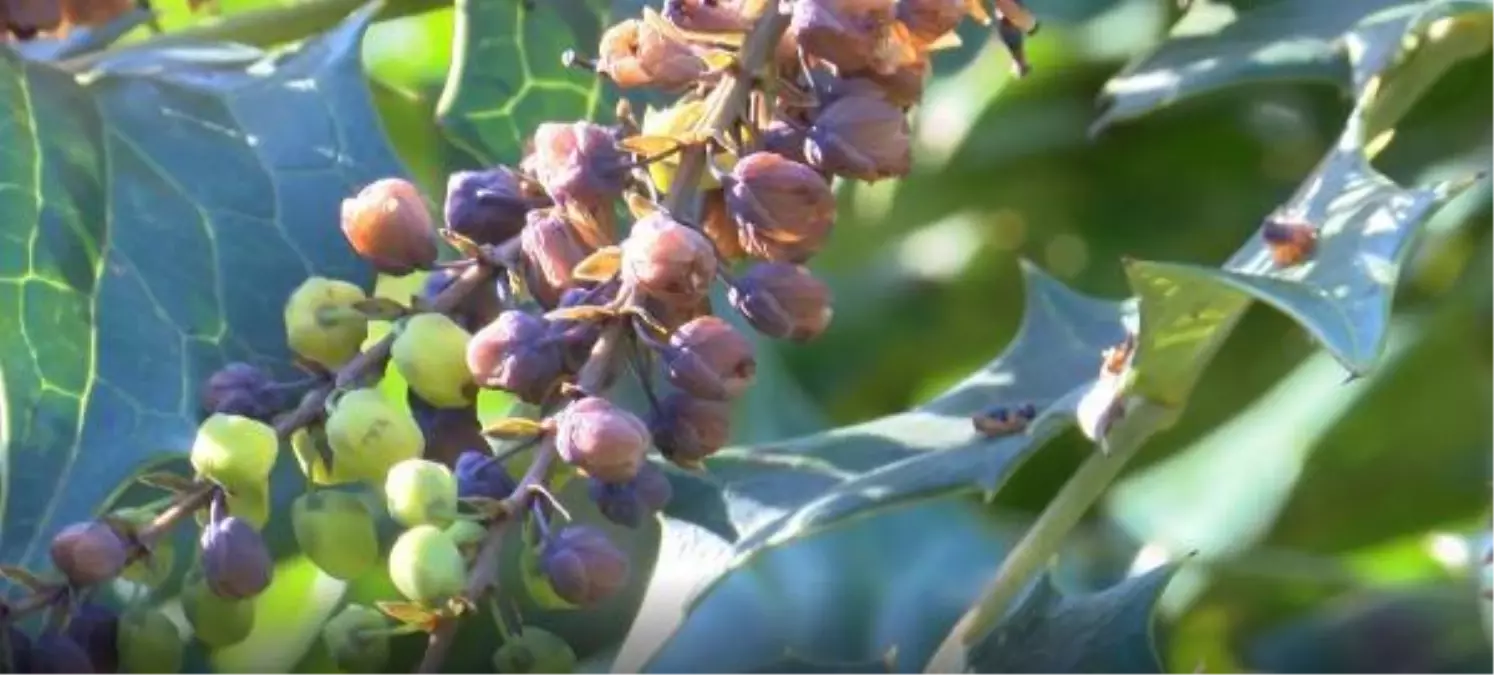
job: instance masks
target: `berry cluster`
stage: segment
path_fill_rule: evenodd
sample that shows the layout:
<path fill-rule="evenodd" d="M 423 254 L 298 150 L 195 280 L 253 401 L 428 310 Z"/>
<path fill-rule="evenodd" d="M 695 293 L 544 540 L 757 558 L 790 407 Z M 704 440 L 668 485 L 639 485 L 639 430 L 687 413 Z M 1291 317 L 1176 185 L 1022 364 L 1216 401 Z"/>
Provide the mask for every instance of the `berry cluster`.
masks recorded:
<path fill-rule="evenodd" d="M 196 512 L 200 547 L 181 600 L 196 640 L 217 648 L 245 640 L 255 619 L 252 599 L 272 583 L 274 565 L 260 531 L 270 517 L 269 476 L 286 443 L 309 485 L 290 510 L 300 551 L 333 578 L 358 579 L 387 557 L 387 574 L 408 602 L 345 606 L 324 628 L 323 643 L 341 667 L 357 672 L 384 669 L 391 635 L 432 633 L 422 672 L 439 669 L 456 618 L 475 609 L 494 582 L 503 527 L 525 526 L 526 568 L 559 600 L 583 608 L 604 602 L 628 582 L 630 561 L 601 528 L 574 523 L 550 491 L 555 481 L 579 475 L 602 516 L 620 526 L 637 528 L 668 504 L 671 484 L 650 453 L 692 471 L 728 441 L 731 406 L 756 377 L 753 342 L 715 312 L 709 291 L 720 281 L 730 310 L 765 337 L 807 342 L 825 331 L 832 315 L 830 290 L 805 265 L 826 243 L 835 222 L 834 177 L 874 182 L 910 171 L 908 110 L 920 97 L 933 51 L 958 42 L 952 32 L 967 15 L 987 24 L 1020 57 L 1021 37 L 1037 25 L 1017 0 L 995 0 L 995 19 L 979 0 L 670 0 L 664 9 L 608 28 L 595 61 L 568 57 L 624 88 L 651 87 L 680 94 L 673 104 L 637 119 L 624 103 L 611 126 L 583 121 L 540 124 L 521 163 L 450 175 L 439 227 L 418 188 L 397 177 L 371 183 L 342 204 L 341 228 L 354 251 L 383 275 L 427 274 L 423 292 L 406 303 L 370 297 L 357 284 L 312 276 L 293 291 L 283 307 L 287 344 L 313 376 L 307 383 L 278 383 L 253 365 L 229 364 L 202 388 L 205 413 L 190 454 L 195 477 L 150 474 L 144 481 L 173 493 L 164 503 L 117 512 L 61 531 L 50 552 L 62 580 L 27 578 L 34 593 L 18 605 L 0 605 L 0 653 L 17 672 L 175 671 L 184 643 L 158 609 L 138 601 L 118 615 L 86 600 L 88 590 L 120 575 L 149 587 L 164 581 L 174 558 L 159 534 Z M 492 657 L 501 672 L 567 671 L 576 658 L 560 638 L 521 622 Z M 482 430 L 474 404 L 482 390 L 500 390 L 540 409 L 539 419 L 509 418 Z M 606 395 L 628 367 L 648 395 L 647 411 L 629 410 Z M 391 400 L 375 386 L 391 366 L 408 385 L 408 407 Z M 34 639 L 16 629 L 14 619 L 37 609 L 51 614 Z M 404 528 L 384 556 L 375 526 L 385 514 Z M 389 337 L 367 346 L 371 321 L 391 322 Z M 461 254 L 456 261 L 440 262 L 442 238 Z M 515 459 L 528 456 L 527 469 L 510 471 Z"/>

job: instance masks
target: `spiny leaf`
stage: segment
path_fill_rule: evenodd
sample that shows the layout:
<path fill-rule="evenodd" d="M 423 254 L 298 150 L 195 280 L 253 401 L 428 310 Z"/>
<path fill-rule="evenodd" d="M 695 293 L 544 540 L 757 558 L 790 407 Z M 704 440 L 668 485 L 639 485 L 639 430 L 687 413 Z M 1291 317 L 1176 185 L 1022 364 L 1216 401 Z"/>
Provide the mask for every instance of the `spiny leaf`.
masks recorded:
<path fill-rule="evenodd" d="M 980 489 L 995 490 L 1062 425 L 1037 425 L 1033 433 L 991 439 L 976 431 L 970 417 L 998 406 L 1045 408 L 1094 378 L 1101 365 L 1103 349 L 1125 338 L 1125 306 L 1076 294 L 1032 266 L 1024 264 L 1026 308 L 1017 336 L 1001 356 L 933 402 L 905 413 L 797 439 L 750 448 L 727 449 L 706 461 L 707 475 L 669 473 L 676 492 L 665 516 L 689 522 L 717 537 L 730 556 L 704 567 L 698 591 L 687 595 L 677 573 L 668 588 L 652 588 L 623 652 L 645 662 L 651 649 L 672 649 L 660 634 L 687 630 L 693 620 L 709 621 L 709 617 L 692 617 L 677 605 L 685 601 L 698 608 L 724 592 L 721 602 L 729 603 L 739 574 L 750 575 L 781 547 L 797 549 L 848 526 L 847 518 L 893 507 L 918 499 Z"/>
<path fill-rule="evenodd" d="M 416 603 L 406 602 L 390 602 L 382 601 L 376 603 L 376 607 L 387 616 L 400 624 L 417 628 L 423 632 L 429 632 L 433 630 L 436 623 L 441 617 L 441 613 Z"/>
<path fill-rule="evenodd" d="M 969 672 L 1136 673 L 1166 672 L 1153 638 L 1153 623 L 1156 604 L 1178 567 L 1169 564 L 1097 593 L 1072 596 L 1062 594 L 1047 575 L 1041 576 L 1013 611 L 990 635 L 972 647 L 967 658 Z"/>
<path fill-rule="evenodd" d="M 298 283 L 313 273 L 368 283 L 372 276 L 347 247 L 335 225 L 338 201 L 365 182 L 402 173 L 370 102 L 359 57 L 362 34 L 378 7 L 374 4 L 351 15 L 340 27 L 289 52 L 273 56 L 235 45 L 188 45 L 166 50 L 133 50 L 99 60 L 94 70 L 77 77 L 0 47 L 0 214 L 0 240 L 32 243 L 0 247 L 0 371 L 5 372 L 5 408 L 11 413 L 3 473 L 6 510 L 0 516 L 0 560 L 26 565 L 45 551 L 45 542 L 65 523 L 86 519 L 144 464 L 174 448 L 189 448 L 198 424 L 198 385 L 226 361 L 250 361 L 292 375 L 280 314 L 283 301 Z"/>
<path fill-rule="evenodd" d="M 1184 99 L 1236 85 L 1267 80 L 1329 80 L 1347 87 L 1356 85 L 1351 59 L 1398 43 L 1414 24 L 1423 23 L 1435 17 L 1465 11 L 1488 11 L 1489 0 L 1356 0 L 1352 2 L 1323 2 L 1316 0 L 1282 0 L 1237 15 L 1219 3 L 1196 3 L 1174 28 L 1172 37 L 1150 54 L 1130 64 L 1106 84 L 1101 99 L 1107 108 L 1090 129 L 1095 134 L 1120 121 L 1130 120 Z M 1388 43 L 1373 37 L 1383 30 L 1395 35 L 1395 43 Z"/>

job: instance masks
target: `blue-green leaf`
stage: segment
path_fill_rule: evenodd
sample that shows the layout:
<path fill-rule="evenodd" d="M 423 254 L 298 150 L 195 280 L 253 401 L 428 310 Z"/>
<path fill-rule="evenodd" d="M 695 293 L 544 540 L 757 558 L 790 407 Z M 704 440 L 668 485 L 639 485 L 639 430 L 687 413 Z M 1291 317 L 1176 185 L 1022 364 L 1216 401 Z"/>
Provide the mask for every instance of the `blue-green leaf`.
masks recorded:
<path fill-rule="evenodd" d="M 51 534 L 70 522 L 88 518 L 145 463 L 188 449 L 198 420 L 198 384 L 226 360 L 248 360 L 290 374 L 279 309 L 288 293 L 311 273 L 370 283 L 372 275 L 343 242 L 337 223 L 339 201 L 370 180 L 403 173 L 370 102 L 359 57 L 360 41 L 377 5 L 369 5 L 325 35 L 284 54 L 266 54 L 227 44 L 135 51 L 97 62 L 97 69 L 79 77 L 0 49 L 0 255 L 0 374 L 4 387 L 3 453 L 0 465 L 0 561 L 38 564 Z"/>
<path fill-rule="evenodd" d="M 1154 612 L 1159 598 L 1176 570 L 1175 566 L 1161 567 L 1097 593 L 1067 596 L 1058 590 L 1047 576 L 1041 576 L 1011 613 L 993 632 L 971 648 L 968 660 L 973 672 L 1008 673 L 1147 673 L 1164 672 L 1154 636 Z"/>

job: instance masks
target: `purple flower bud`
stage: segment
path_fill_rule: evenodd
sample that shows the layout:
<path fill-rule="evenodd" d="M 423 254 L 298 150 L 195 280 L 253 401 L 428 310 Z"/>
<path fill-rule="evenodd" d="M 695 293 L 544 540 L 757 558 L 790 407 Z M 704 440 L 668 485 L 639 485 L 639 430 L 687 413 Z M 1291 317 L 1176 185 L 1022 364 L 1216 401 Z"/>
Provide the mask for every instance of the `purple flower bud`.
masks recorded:
<path fill-rule="evenodd" d="M 664 471 L 654 464 L 645 463 L 631 482 L 633 490 L 645 508 L 653 512 L 661 511 L 669 504 L 673 495 L 672 485 Z"/>
<path fill-rule="evenodd" d="M 645 462 L 631 481 L 623 483 L 608 483 L 592 478 L 588 484 L 588 493 L 602 514 L 609 520 L 622 526 L 634 528 L 639 527 L 645 518 L 663 509 L 672 496 L 672 487 L 661 469 L 650 463 Z"/>
<path fill-rule="evenodd" d="M 30 648 L 30 670 L 20 672 L 43 673 L 74 674 L 98 672 L 85 649 L 66 634 L 47 630 L 37 637 Z"/>
<path fill-rule="evenodd" d="M 129 550 L 127 543 L 109 524 L 99 521 L 71 524 L 58 533 L 51 542 L 50 553 L 54 565 L 74 586 L 83 587 L 103 582 L 118 576 L 128 562 Z"/>
<path fill-rule="evenodd" d="M 823 110 L 810 129 L 805 149 L 806 158 L 815 168 L 838 175 L 870 182 L 885 178 L 906 175 L 911 167 L 910 128 L 903 112 L 882 96 L 849 95 L 837 99 Z"/>
<path fill-rule="evenodd" d="M 677 90 L 697 81 L 709 68 L 705 61 L 693 51 L 688 43 L 652 23 L 630 18 L 613 26 L 602 35 L 599 51 L 598 70 L 607 74 L 620 88 L 653 87 L 665 90 Z"/>
<path fill-rule="evenodd" d="M 892 0 L 794 0 L 790 29 L 797 37 L 800 45 L 805 52 L 832 64 L 842 71 L 854 71 L 868 68 L 876 57 L 878 46 L 894 18 Z"/>
<path fill-rule="evenodd" d="M 603 516 L 612 522 L 625 527 L 636 528 L 640 526 L 649 512 L 635 491 L 631 481 L 624 483 L 607 483 L 593 478 L 588 480 L 588 494 Z"/>
<path fill-rule="evenodd" d="M 670 337 L 670 347 L 665 354 L 665 364 L 670 382 L 681 389 L 697 397 L 715 400 L 729 400 L 741 394 L 755 379 L 756 365 L 753 344 L 726 321 L 713 315 L 704 315 L 693 319 L 676 330 Z"/>
<path fill-rule="evenodd" d="M 965 0 L 896 0 L 896 17 L 905 25 L 912 36 L 926 43 L 933 42 L 956 28 L 969 12 Z"/>
<path fill-rule="evenodd" d="M 519 176 L 507 166 L 497 166 L 487 170 L 454 172 L 448 179 L 444 214 L 447 227 L 479 244 L 500 245 L 518 234 L 525 225 L 527 215 L 531 210 L 547 201 L 543 196 L 528 193 Z"/>
<path fill-rule="evenodd" d="M 518 310 L 510 310 L 502 313 L 495 321 L 474 334 L 468 344 L 466 357 L 468 366 L 477 384 L 483 387 L 508 391 L 528 402 L 540 405 L 561 373 L 562 361 L 560 352 L 554 344 L 544 342 L 549 330 L 548 321 Z"/>
<path fill-rule="evenodd" d="M 817 279 L 805 267 L 784 263 L 759 263 L 750 268 L 728 292 L 728 300 L 747 320 L 757 330 L 771 337 L 803 342 L 813 339 L 825 330 L 833 316 L 831 291 L 825 284 Z"/>
<path fill-rule="evenodd" d="M 214 594 L 228 599 L 248 599 L 256 596 L 271 584 L 273 573 L 273 561 L 262 537 L 249 523 L 239 518 L 230 516 L 210 523 L 204 528 L 200 538 L 202 568 L 205 582 Z"/>
<path fill-rule="evenodd" d="M 458 494 L 460 498 L 481 497 L 498 500 L 504 499 L 511 495 L 518 485 L 502 465 L 491 455 L 483 451 L 468 450 L 460 454 L 455 465 L 455 474 L 458 484 Z"/>
<path fill-rule="evenodd" d="M 532 152 L 523 160 L 522 169 L 537 178 L 548 194 L 558 203 L 572 202 L 597 214 L 610 209 L 613 201 L 620 196 L 628 173 L 628 165 L 625 155 L 617 148 L 613 135 L 604 127 L 582 121 L 571 123 L 546 122 L 538 126 L 534 135 Z"/>
<path fill-rule="evenodd" d="M 681 466 L 694 467 L 701 460 L 713 454 L 725 446 L 729 439 L 731 410 L 728 403 L 697 398 L 683 393 L 675 393 L 664 399 L 654 417 L 651 430 L 657 445 L 664 456 Z"/>
<path fill-rule="evenodd" d="M 589 358 L 594 345 L 601 333 L 601 326 L 594 322 L 563 320 L 550 321 L 549 335 L 561 351 L 565 372 L 577 373 Z M 583 304 L 604 305 L 615 298 L 615 285 L 593 293 L 590 289 L 574 288 L 567 290 L 560 298 L 558 307 L 575 307 Z"/>
<path fill-rule="evenodd" d="M 800 163 L 807 163 L 804 154 L 805 143 L 807 136 L 805 131 L 787 122 L 780 120 L 773 120 L 764 132 L 763 139 L 764 149 L 769 152 Z"/>
<path fill-rule="evenodd" d="M 529 270 L 530 291 L 541 304 L 547 307 L 555 306 L 562 292 L 571 286 L 573 268 L 594 250 L 586 245 L 577 231 L 557 208 L 530 212 L 527 225 L 521 233 L 521 252 Z"/>
<path fill-rule="evenodd" d="M 625 482 L 636 474 L 651 443 L 648 428 L 634 415 L 601 397 L 588 397 L 573 402 L 559 414 L 556 435 L 557 450 L 560 457 L 590 476 L 606 482 Z"/>
<path fill-rule="evenodd" d="M 347 239 L 357 253 L 385 274 L 404 275 L 419 269 L 427 269 L 433 265 L 438 256 L 435 232 L 423 198 L 415 185 L 405 179 L 387 178 L 367 185 L 354 197 L 343 201 L 341 207 L 341 226 Z"/>
<path fill-rule="evenodd" d="M 202 409 L 209 415 L 220 413 L 242 416 L 268 423 L 284 406 L 283 398 L 274 387 L 275 382 L 265 371 L 248 363 L 234 362 L 226 365 L 209 377 L 202 393 Z"/>
<path fill-rule="evenodd" d="M 834 222 L 836 203 L 828 183 L 814 169 L 772 153 L 756 152 L 741 159 L 725 181 L 727 206 L 740 227 L 740 243 L 748 253 L 765 259 L 788 262 L 803 262 L 819 250 L 827 239 Z"/>
<path fill-rule="evenodd" d="M 75 643 L 84 649 L 97 672 L 110 673 L 119 671 L 119 617 L 112 609 L 88 601 L 79 606 L 67 624 L 66 635 Z"/>
<path fill-rule="evenodd" d="M 710 33 L 747 31 L 751 24 L 750 20 L 744 17 L 737 3 L 729 0 L 666 0 L 663 7 L 662 15 L 676 26 L 686 30 Z"/>
<path fill-rule="evenodd" d="M 694 306 L 705 296 L 717 271 L 717 263 L 711 243 L 698 231 L 677 222 L 667 214 L 661 211 L 649 215 L 635 223 L 622 246 L 622 276 L 625 281 L 665 303 L 679 307 Z"/>
<path fill-rule="evenodd" d="M 594 605 L 612 596 L 624 586 L 630 573 L 629 560 L 607 537 L 603 532 L 593 527 L 574 525 L 557 531 L 545 541 L 540 552 L 540 568 L 556 593 L 564 600 L 583 607 Z"/>

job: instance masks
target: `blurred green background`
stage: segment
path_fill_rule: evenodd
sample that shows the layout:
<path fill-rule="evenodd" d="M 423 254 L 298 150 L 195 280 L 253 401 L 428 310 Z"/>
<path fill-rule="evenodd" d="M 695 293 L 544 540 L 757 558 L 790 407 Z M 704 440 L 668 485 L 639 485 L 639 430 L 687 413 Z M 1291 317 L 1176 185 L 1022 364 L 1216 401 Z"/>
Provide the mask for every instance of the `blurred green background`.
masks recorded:
<path fill-rule="evenodd" d="M 1470 581 L 1488 520 L 1491 479 L 1490 194 L 1485 182 L 1446 207 L 1427 228 L 1399 291 L 1392 345 L 1380 373 L 1354 383 L 1287 319 L 1255 307 L 1206 375 L 1181 425 L 1153 441 L 1082 532 L 1075 584 L 1100 586 L 1129 571 L 1197 550 L 1199 562 L 1172 585 L 1163 606 L 1170 669 L 1305 671 L 1484 671 L 1491 657 Z M 925 401 L 996 355 L 1015 331 L 1022 312 L 1018 259 L 1029 259 L 1079 291 L 1109 298 L 1128 294 L 1119 261 L 1126 257 L 1219 264 L 1295 189 L 1336 137 L 1350 102 L 1325 83 L 1254 83 L 1199 97 L 1090 137 L 1100 87 L 1126 63 L 1159 44 L 1178 15 L 1174 0 L 1033 0 L 1047 24 L 1028 46 L 1034 73 L 1015 81 L 1004 52 L 977 39 L 941 57 L 925 101 L 915 114 L 915 173 L 906 180 L 842 187 L 837 235 L 814 265 L 837 289 L 836 317 L 829 332 L 812 346 L 775 346 L 806 407 L 782 414 L 846 424 L 888 414 Z M 364 52 L 388 133 L 417 180 L 434 196 L 443 193 L 446 173 L 476 164 L 431 124 L 452 53 L 452 11 L 448 9 L 377 24 Z M 1490 162 L 1491 62 L 1487 55 L 1455 67 L 1413 110 L 1376 166 L 1403 183 L 1421 183 L 1488 168 Z M 1076 439 L 1063 439 L 1028 463 L 991 508 L 1021 515 L 1039 510 L 1088 448 Z M 189 21 L 181 2 L 155 0 L 169 28 Z M 228 14 L 275 4 L 266 0 L 219 0 L 216 11 Z"/>

